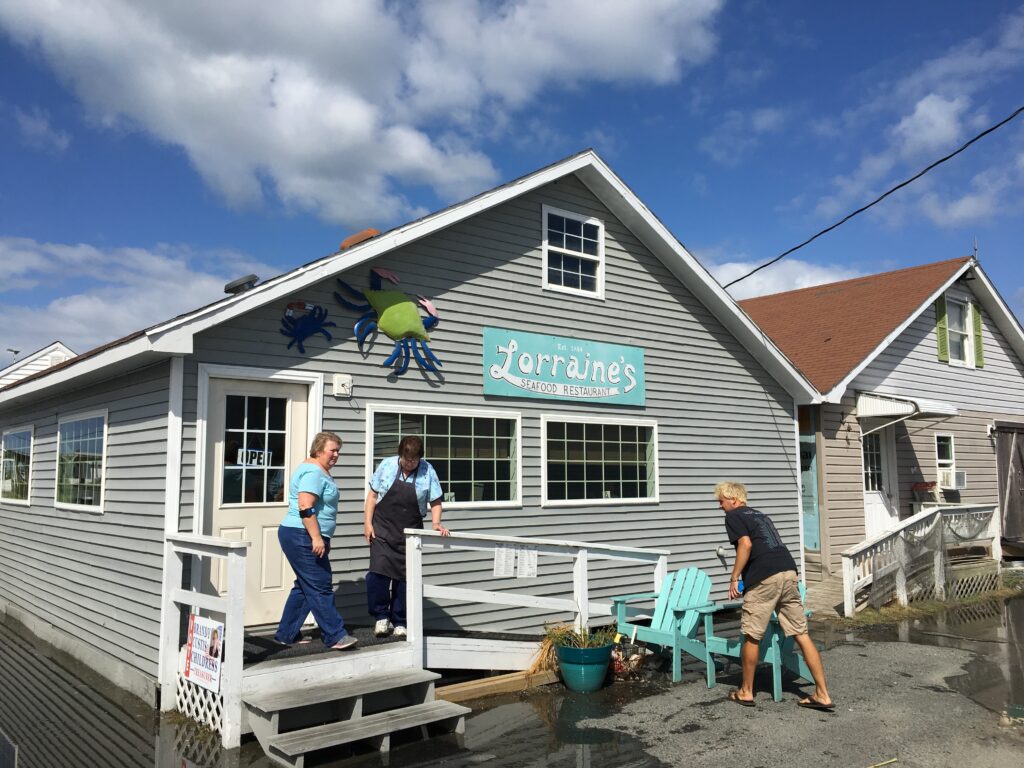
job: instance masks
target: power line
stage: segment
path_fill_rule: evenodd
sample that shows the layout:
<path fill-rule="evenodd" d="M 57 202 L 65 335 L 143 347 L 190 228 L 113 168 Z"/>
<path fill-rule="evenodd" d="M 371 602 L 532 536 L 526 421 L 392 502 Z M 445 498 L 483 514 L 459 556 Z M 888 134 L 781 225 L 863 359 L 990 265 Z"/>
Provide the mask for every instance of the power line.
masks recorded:
<path fill-rule="evenodd" d="M 854 211 L 830 226 L 822 230 L 803 242 L 787 250 L 778 256 L 725 285 L 726 289 L 765 268 L 772 265 L 788 255 L 809 244 L 821 236 L 835 229 L 857 215 L 869 209 L 893 193 L 915 181 L 936 167 L 956 156 L 982 138 L 1018 117 L 1024 110 L 1023 105 L 1004 119 L 975 136 L 951 153 L 934 162 L 910 178 L 893 187 L 871 202 Z"/>

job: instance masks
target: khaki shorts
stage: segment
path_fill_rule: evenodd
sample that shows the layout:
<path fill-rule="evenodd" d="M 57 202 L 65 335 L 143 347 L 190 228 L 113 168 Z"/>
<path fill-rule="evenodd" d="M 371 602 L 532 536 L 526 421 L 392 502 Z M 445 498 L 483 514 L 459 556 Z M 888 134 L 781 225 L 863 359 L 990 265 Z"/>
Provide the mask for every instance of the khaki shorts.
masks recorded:
<path fill-rule="evenodd" d="M 786 636 L 800 635 L 808 631 L 804 608 L 799 595 L 797 576 L 796 571 L 787 571 L 774 574 L 744 593 L 741 620 L 741 630 L 744 635 L 753 640 L 759 641 L 763 638 L 773 611 L 777 612 L 782 630 Z"/>

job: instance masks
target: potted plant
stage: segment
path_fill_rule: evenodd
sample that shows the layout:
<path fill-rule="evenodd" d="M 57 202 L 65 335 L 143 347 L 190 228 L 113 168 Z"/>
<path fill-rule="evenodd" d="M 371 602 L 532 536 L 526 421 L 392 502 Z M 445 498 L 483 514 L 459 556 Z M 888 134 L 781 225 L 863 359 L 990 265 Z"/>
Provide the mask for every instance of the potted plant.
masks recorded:
<path fill-rule="evenodd" d="M 542 665 L 551 668 L 557 665 L 563 681 L 570 690 L 584 692 L 596 691 L 601 687 L 605 679 L 611 658 L 616 630 L 614 625 L 593 629 L 569 624 L 547 625 L 540 656 Z"/>

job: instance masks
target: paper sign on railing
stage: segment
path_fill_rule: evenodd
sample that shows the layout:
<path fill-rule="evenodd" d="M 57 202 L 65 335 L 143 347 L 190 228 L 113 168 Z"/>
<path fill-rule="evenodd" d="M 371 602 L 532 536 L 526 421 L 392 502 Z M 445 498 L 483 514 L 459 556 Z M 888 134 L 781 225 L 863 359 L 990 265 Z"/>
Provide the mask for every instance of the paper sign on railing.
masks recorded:
<path fill-rule="evenodd" d="M 517 578 L 536 578 L 538 571 L 537 548 L 532 546 L 523 546 L 518 549 L 517 566 Z"/>
<path fill-rule="evenodd" d="M 219 691 L 222 654 L 222 647 L 224 636 L 224 624 L 192 614 L 189 618 L 189 622 L 185 660 L 184 677 L 202 687 L 215 692 Z"/>
<path fill-rule="evenodd" d="M 513 545 L 503 544 L 497 544 L 495 548 L 493 574 L 494 578 L 509 578 L 514 576 L 515 572 L 516 549 Z"/>

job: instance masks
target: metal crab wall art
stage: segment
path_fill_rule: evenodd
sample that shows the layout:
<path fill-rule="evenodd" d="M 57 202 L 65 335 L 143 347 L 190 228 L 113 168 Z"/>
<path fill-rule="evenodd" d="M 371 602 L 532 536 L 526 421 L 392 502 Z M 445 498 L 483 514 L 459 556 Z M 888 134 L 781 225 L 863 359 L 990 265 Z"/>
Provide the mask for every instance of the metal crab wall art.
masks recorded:
<path fill-rule="evenodd" d="M 288 303 L 281 324 L 280 333 L 292 339 L 287 345 L 288 349 L 297 344 L 300 353 L 305 355 L 304 341 L 311 336 L 318 334 L 322 335 L 329 341 L 333 340 L 331 335 L 325 327 L 335 327 L 336 323 L 327 321 L 328 312 L 324 307 L 303 301 Z M 306 314 L 297 315 L 300 310 Z"/>
<path fill-rule="evenodd" d="M 396 375 L 405 374 L 412 356 L 423 370 L 434 372 L 442 365 L 428 345 L 430 337 L 427 331 L 435 327 L 440 321 L 432 301 L 418 295 L 415 302 L 404 292 L 383 289 L 382 278 L 396 284 L 400 281 L 392 271 L 382 268 L 373 268 L 370 274 L 370 288 L 363 292 L 338 279 L 339 286 L 353 298 L 364 303 L 356 303 L 335 292 L 334 296 L 341 305 L 351 310 L 365 313 L 356 322 L 353 327 L 357 343 L 361 351 L 364 343 L 373 332 L 378 329 L 395 342 L 392 351 L 382 364 L 386 366 L 395 366 Z M 427 312 L 427 317 L 420 317 L 419 308 Z"/>

